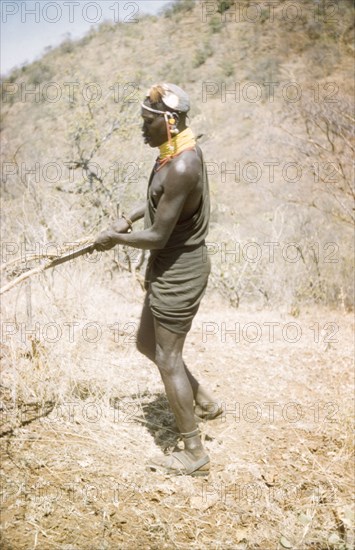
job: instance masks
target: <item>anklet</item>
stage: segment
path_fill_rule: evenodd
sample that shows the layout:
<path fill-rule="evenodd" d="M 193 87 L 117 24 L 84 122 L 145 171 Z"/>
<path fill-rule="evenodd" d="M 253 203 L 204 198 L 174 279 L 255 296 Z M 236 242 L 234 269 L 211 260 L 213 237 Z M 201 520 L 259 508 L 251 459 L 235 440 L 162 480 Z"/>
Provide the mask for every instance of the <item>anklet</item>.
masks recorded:
<path fill-rule="evenodd" d="M 199 429 L 197 427 L 196 429 L 190 432 L 184 433 L 181 432 L 181 436 L 185 439 L 191 438 L 199 435 L 200 433 Z"/>

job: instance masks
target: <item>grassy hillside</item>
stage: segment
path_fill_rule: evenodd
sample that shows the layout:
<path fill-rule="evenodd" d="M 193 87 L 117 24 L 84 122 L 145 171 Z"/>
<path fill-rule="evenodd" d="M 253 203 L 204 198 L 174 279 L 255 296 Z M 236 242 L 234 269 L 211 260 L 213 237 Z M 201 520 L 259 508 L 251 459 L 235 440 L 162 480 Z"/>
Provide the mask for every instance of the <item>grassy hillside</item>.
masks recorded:
<path fill-rule="evenodd" d="M 184 359 L 223 405 L 224 413 L 218 420 L 198 425 L 211 460 L 211 474 L 206 482 L 188 477 L 170 478 L 146 470 L 152 456 L 181 444 L 157 369 L 135 350 L 135 336 L 144 295 L 141 285 L 145 259 L 136 251 L 118 247 L 106 253 L 80 258 L 18 284 L 2 296 L 1 385 L 1 502 L 2 506 L 1 547 L 5 549 L 143 549 L 348 550 L 353 547 L 353 336 L 353 106 L 353 7 L 347 0 L 328 5 L 311 1 L 277 2 L 272 11 L 249 2 L 206 2 L 180 0 L 158 17 L 141 17 L 137 24 L 104 24 L 76 43 L 69 39 L 34 63 L 13 72 L 2 81 L 2 286 L 43 261 L 43 257 L 61 254 L 75 241 L 90 239 L 121 212 L 144 199 L 148 177 L 157 152 L 146 147 L 141 139 L 139 102 L 150 85 L 161 80 L 176 82 L 191 94 L 191 126 L 200 139 L 210 175 L 212 214 L 208 246 L 213 268 L 208 289 L 187 339 Z"/>
<path fill-rule="evenodd" d="M 13 72 L 3 83 L 2 160 L 6 163 L 3 178 L 6 238 L 24 241 L 70 241 L 95 231 L 115 215 L 118 202 L 126 208 L 143 196 L 154 153 L 144 147 L 140 136 L 139 103 L 146 88 L 153 82 L 164 80 L 176 82 L 189 91 L 192 100 L 191 125 L 197 134 L 203 134 L 201 141 L 209 166 L 213 203 L 213 212 L 210 239 L 215 258 L 215 285 L 222 287 L 231 275 L 227 286 L 237 301 L 262 298 L 275 304 L 286 297 L 279 289 L 287 287 L 289 306 L 308 300 L 349 307 L 352 301 L 349 249 L 353 220 L 352 201 L 351 140 L 352 48 L 351 3 L 343 1 L 333 5 L 333 9 L 308 1 L 299 3 L 298 11 L 282 2 L 271 10 L 254 8 L 246 3 L 205 3 L 184 1 L 176 3 L 160 17 L 144 17 L 136 24 L 104 24 L 76 43 L 68 40 L 35 63 Z M 259 261 L 250 263 L 248 253 L 220 262 L 222 245 L 232 248 L 241 242 L 242 250 L 251 241 L 259 243 L 254 252 Z M 275 262 L 270 263 L 270 249 L 263 244 L 276 238 L 281 252 Z M 301 260 L 293 263 L 287 260 L 288 252 Z M 286 248 L 295 241 L 301 252 Z M 55 219 L 60 207 L 60 221 Z"/>

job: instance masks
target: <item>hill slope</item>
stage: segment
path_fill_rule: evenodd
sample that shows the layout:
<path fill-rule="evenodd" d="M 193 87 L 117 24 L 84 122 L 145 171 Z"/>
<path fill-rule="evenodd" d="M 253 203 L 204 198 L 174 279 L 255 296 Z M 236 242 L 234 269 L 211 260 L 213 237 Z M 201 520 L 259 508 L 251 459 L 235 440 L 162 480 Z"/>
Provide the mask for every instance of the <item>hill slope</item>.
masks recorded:
<path fill-rule="evenodd" d="M 229 269 L 234 279 L 241 279 L 238 287 L 231 284 L 238 300 L 258 299 L 260 292 L 248 284 L 242 273 L 256 280 L 263 296 L 275 304 L 286 297 L 274 286 L 289 288 L 289 307 L 304 299 L 338 305 L 345 298 L 348 308 L 352 302 L 349 251 L 352 222 L 351 105 L 352 90 L 351 5 L 345 1 L 337 3 L 335 12 L 310 1 L 301 2 L 298 12 L 282 1 L 271 10 L 257 10 L 248 4 L 192 2 L 184 0 L 160 17 L 144 17 L 136 24 L 102 25 L 79 42 L 67 41 L 37 62 L 15 72 L 3 84 L 3 122 L 4 201 L 9 215 L 5 222 L 6 238 L 25 241 L 71 241 L 107 223 L 107 216 L 115 217 L 118 202 L 125 208 L 140 200 L 144 193 L 154 154 L 142 144 L 139 126 L 139 103 L 148 85 L 159 80 L 175 81 L 188 90 L 192 101 L 191 124 L 196 134 L 203 134 L 201 141 L 209 166 L 213 209 L 210 241 L 218 244 L 210 251 L 258 242 L 257 265 L 251 266 L 247 252 L 239 261 L 231 257 Z M 302 252 L 290 270 L 287 259 L 288 244 L 295 242 Z M 281 251 L 276 262 L 271 266 L 269 250 L 263 243 L 276 240 Z M 219 254 L 215 254 L 216 285 L 226 278 Z M 59 207 L 64 226 L 56 219 Z M 23 213 L 23 194 L 29 207 Z M 328 254 L 338 265 L 328 261 Z"/>
<path fill-rule="evenodd" d="M 209 170 L 212 195 L 212 219 L 208 249 L 214 265 L 209 287 L 187 340 L 185 360 L 224 406 L 223 417 L 200 426 L 212 463 L 209 479 L 169 478 L 146 470 L 152 456 L 181 444 L 157 369 L 135 350 L 135 337 L 144 293 L 141 287 L 140 255 L 119 246 L 105 254 L 80 258 L 14 287 L 2 299 L 1 385 L 2 489 L 1 545 L 5 549 L 187 549 L 254 549 L 341 550 L 353 548 L 353 457 L 351 425 L 353 410 L 352 369 L 353 365 L 352 270 L 352 121 L 350 103 L 352 91 L 351 4 L 343 1 L 331 7 L 308 1 L 298 3 L 301 13 L 284 1 L 272 11 L 255 12 L 255 3 L 237 3 L 244 17 L 238 21 L 232 0 L 217 3 L 183 0 L 161 17 L 145 17 L 136 25 L 104 25 L 77 43 L 69 40 L 34 64 L 14 72 L 3 84 L 2 139 L 2 220 L 4 283 L 42 260 L 41 256 L 63 252 L 65 244 L 93 235 L 121 211 L 142 200 L 155 153 L 144 146 L 140 133 L 139 102 L 148 86 L 160 79 L 177 82 L 192 95 L 191 127 L 199 134 Z"/>

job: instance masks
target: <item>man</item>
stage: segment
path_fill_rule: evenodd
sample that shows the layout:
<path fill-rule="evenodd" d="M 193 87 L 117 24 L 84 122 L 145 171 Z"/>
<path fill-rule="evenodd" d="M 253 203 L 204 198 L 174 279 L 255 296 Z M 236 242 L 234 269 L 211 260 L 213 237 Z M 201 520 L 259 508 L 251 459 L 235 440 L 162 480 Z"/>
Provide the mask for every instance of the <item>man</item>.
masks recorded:
<path fill-rule="evenodd" d="M 195 141 L 191 129 L 186 126 L 186 117 L 190 107 L 189 96 L 175 84 L 164 83 L 150 88 L 142 105 L 143 131 L 144 141 L 153 148 L 159 147 L 160 153 L 149 180 L 146 203 L 120 219 L 109 229 L 98 236 L 93 246 L 98 250 L 106 250 L 117 244 L 123 244 L 151 251 L 146 273 L 146 295 L 137 336 L 137 349 L 158 365 L 172 411 L 184 442 L 184 450 L 154 461 L 152 468 L 175 474 L 207 475 L 209 471 L 209 458 L 202 445 L 196 422 L 195 412 L 206 418 L 214 418 L 222 412 L 215 401 L 194 377 L 184 363 L 182 357 L 184 342 L 205 291 L 210 271 L 210 264 L 204 250 L 210 211 L 208 181 L 201 150 Z M 128 232 L 136 221 L 144 217 L 144 230 Z"/>

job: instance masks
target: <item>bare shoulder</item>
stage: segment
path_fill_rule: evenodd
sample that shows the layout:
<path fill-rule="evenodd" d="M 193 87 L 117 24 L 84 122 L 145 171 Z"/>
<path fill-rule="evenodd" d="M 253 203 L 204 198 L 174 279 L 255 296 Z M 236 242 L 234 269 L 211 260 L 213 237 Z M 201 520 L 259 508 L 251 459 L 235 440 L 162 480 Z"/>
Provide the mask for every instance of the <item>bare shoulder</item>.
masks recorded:
<path fill-rule="evenodd" d="M 188 181 L 190 184 L 195 180 L 196 184 L 199 179 L 201 172 L 202 168 L 202 164 L 201 159 L 198 153 L 194 150 L 188 150 L 190 151 L 185 151 L 177 157 L 174 160 L 170 167 L 169 176 L 169 180 L 177 178 Z"/>

